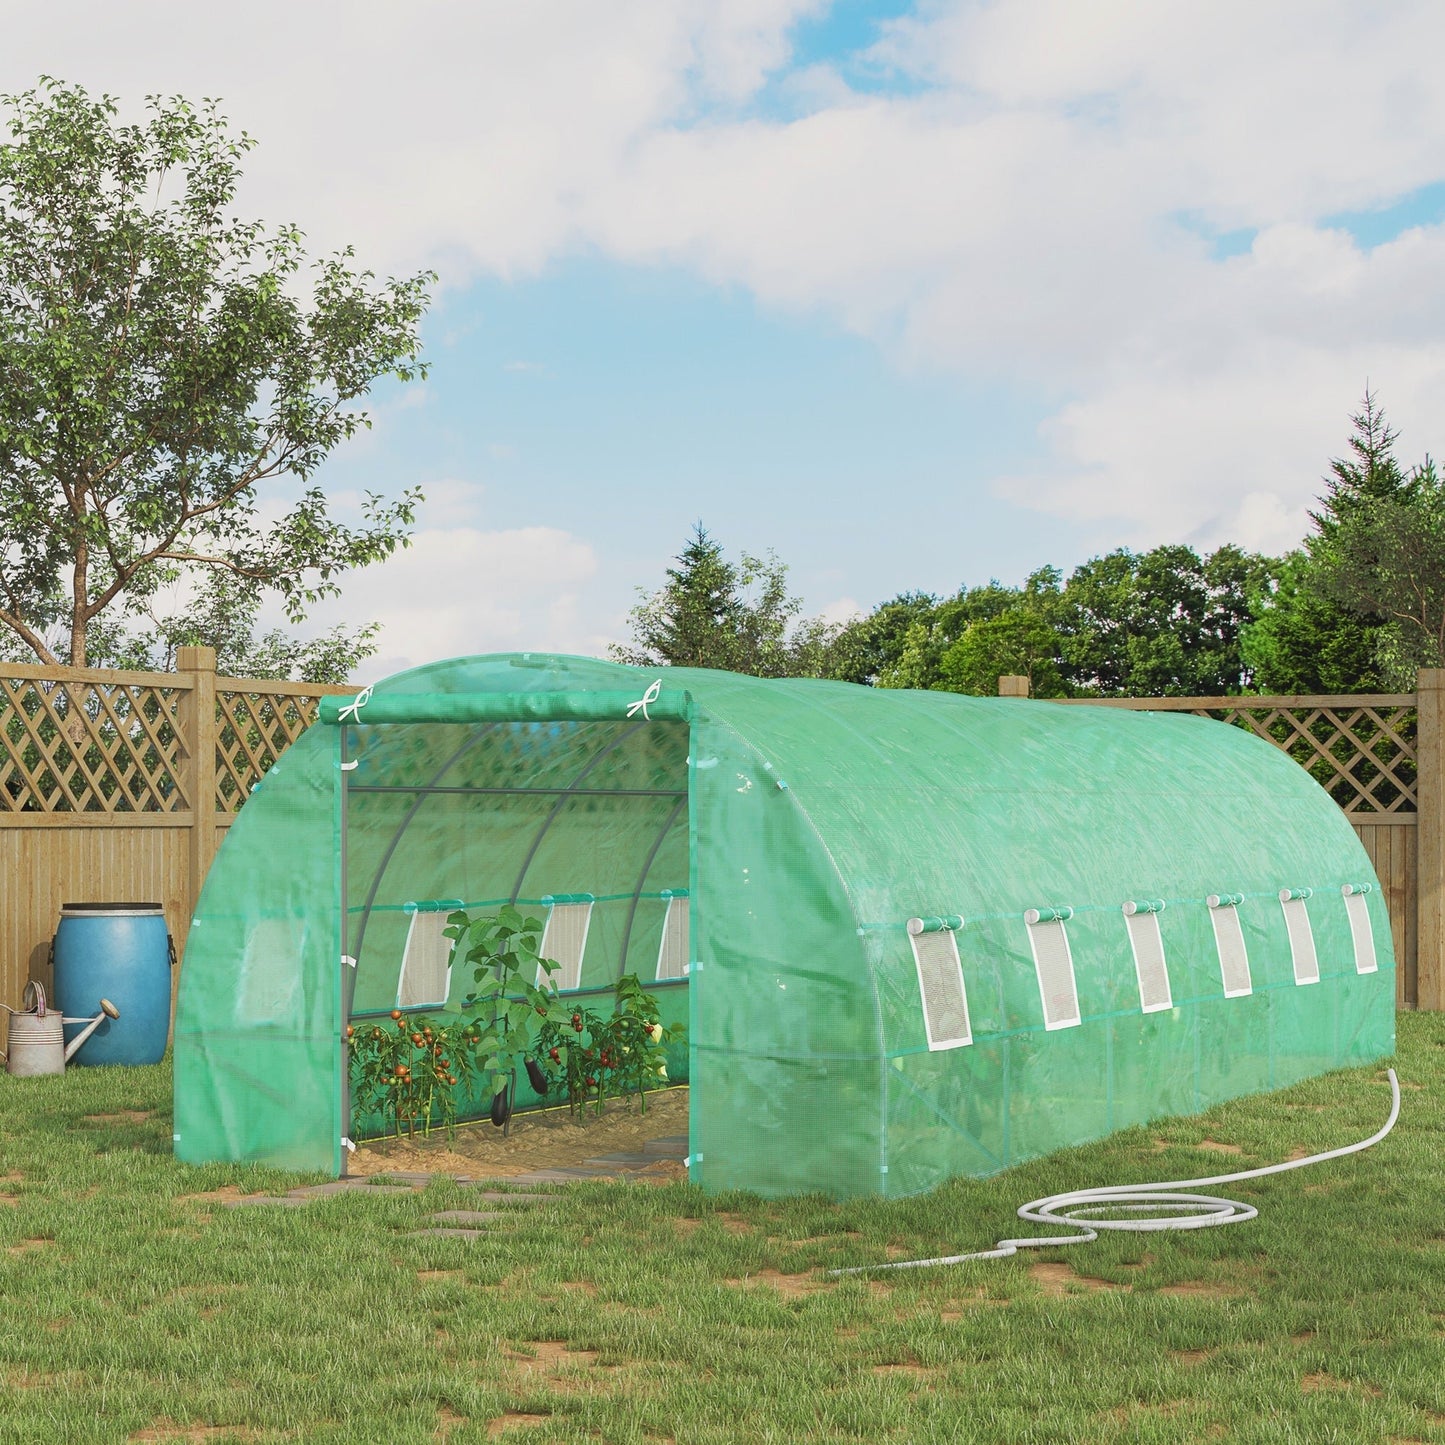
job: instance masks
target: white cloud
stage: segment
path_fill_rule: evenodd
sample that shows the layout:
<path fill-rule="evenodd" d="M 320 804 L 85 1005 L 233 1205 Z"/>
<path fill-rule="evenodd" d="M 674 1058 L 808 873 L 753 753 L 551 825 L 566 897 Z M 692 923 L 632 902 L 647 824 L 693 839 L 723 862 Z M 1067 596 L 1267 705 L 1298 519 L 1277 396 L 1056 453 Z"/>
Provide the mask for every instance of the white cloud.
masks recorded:
<path fill-rule="evenodd" d="M 382 623 L 379 654 L 360 670 L 365 677 L 377 677 L 446 657 L 516 650 L 543 650 L 590 653 L 605 649 L 605 640 L 597 637 L 586 589 L 599 570 L 593 546 L 566 531 L 541 526 L 489 531 L 471 525 L 419 529 L 410 546 L 384 562 L 347 576 L 342 597 L 315 608 L 309 629 L 324 630 L 340 621 L 350 627 L 375 620 Z"/>
<path fill-rule="evenodd" d="M 353 4 L 339 27 L 332 7 L 257 0 L 243 28 L 213 6 L 63 0 L 8 15 L 0 88 L 22 88 L 43 70 L 134 98 L 150 90 L 216 96 L 264 145 L 247 160 L 246 208 L 302 222 L 319 250 L 349 241 L 379 270 L 437 265 L 453 286 L 479 271 L 527 275 L 569 250 L 592 247 L 627 261 L 680 263 L 788 309 L 819 312 L 887 346 L 899 364 L 954 369 L 964 378 L 1008 379 L 1056 400 L 1046 465 L 998 485 L 1024 503 L 1071 518 L 1122 523 L 1138 543 L 1179 536 L 1277 546 L 1298 534 L 1324 458 L 1369 376 L 1415 455 L 1430 441 L 1445 382 L 1445 234 L 1421 229 L 1368 253 L 1325 221 L 1336 213 L 1379 206 L 1445 176 L 1445 95 L 1432 61 L 1445 44 L 1445 9 L 1433 0 L 1215 0 L 923 0 L 915 16 L 892 23 L 871 58 L 907 82 L 895 95 L 857 95 L 825 67 L 813 67 L 784 87 L 797 118 L 776 120 L 748 105 L 787 59 L 790 27 L 823 0 L 553 0 Z M 1258 230 L 1249 254 L 1215 259 L 1206 233 Z M 480 630 L 503 639 L 509 615 L 482 610 Z"/>
<path fill-rule="evenodd" d="M 821 608 L 815 615 L 821 621 L 831 624 L 844 625 L 864 615 L 866 611 L 854 598 L 845 596 L 835 599 Z"/>

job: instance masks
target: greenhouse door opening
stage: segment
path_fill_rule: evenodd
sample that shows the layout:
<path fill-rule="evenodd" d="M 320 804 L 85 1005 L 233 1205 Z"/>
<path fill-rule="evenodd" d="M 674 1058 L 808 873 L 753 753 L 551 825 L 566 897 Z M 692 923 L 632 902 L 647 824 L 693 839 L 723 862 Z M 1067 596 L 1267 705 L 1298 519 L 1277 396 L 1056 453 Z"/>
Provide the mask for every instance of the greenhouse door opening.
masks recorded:
<path fill-rule="evenodd" d="M 538 925 L 544 957 L 557 964 L 550 981 L 566 997 L 607 1016 L 618 977 L 632 973 L 657 996 L 665 1023 L 686 1023 L 689 961 L 688 727 L 684 722 L 641 720 L 395 722 L 345 727 L 343 859 L 346 1021 L 463 1005 L 475 984 L 469 968 L 451 961 L 446 918 L 460 907 L 476 917 L 511 904 Z M 685 1052 L 668 1064 L 673 1079 L 686 1074 Z M 518 1105 L 534 1103 L 521 1080 Z"/>

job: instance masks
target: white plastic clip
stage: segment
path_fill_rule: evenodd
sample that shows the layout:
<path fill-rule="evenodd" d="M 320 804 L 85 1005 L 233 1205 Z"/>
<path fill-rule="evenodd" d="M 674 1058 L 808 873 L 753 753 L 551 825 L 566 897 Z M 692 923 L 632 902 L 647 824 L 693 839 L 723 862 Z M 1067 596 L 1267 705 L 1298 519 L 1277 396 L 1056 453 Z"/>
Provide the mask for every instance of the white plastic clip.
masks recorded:
<path fill-rule="evenodd" d="M 341 960 L 343 964 L 353 968 L 357 967 L 357 959 L 351 956 L 343 954 Z"/>
<path fill-rule="evenodd" d="M 645 721 L 650 721 L 648 710 L 649 705 L 657 700 L 660 695 L 662 681 L 660 678 L 653 681 L 649 686 L 641 699 L 629 705 L 626 715 L 630 720 L 639 709 Z"/>
<path fill-rule="evenodd" d="M 348 1152 L 355 1153 L 357 1145 L 349 1138 L 343 1135 L 340 1141 L 342 1145 Z"/>
<path fill-rule="evenodd" d="M 352 760 L 352 761 L 340 764 L 340 770 L 343 772 L 349 772 L 355 770 L 359 765 L 359 760 Z"/>
<path fill-rule="evenodd" d="M 352 702 L 339 710 L 338 715 L 338 723 L 345 723 L 349 720 L 357 722 L 360 709 L 370 700 L 372 693 L 372 685 L 367 685 L 355 698 Z"/>

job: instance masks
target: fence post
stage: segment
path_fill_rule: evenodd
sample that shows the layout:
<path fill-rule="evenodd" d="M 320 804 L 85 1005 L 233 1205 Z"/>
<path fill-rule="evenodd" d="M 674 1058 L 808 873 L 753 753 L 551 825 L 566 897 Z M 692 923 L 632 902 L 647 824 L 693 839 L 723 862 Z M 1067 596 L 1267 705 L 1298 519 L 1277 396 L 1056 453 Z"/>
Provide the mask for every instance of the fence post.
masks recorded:
<path fill-rule="evenodd" d="M 188 843 L 188 923 L 195 910 L 201 887 L 216 851 L 215 799 L 216 783 L 216 651 L 209 646 L 179 647 L 176 653 L 176 671 L 185 676 L 188 686 L 180 711 L 186 752 L 184 788 L 193 814 Z"/>
<path fill-rule="evenodd" d="M 1445 1010 L 1445 669 L 1420 669 L 1417 678 L 1417 881 L 1418 893 L 1417 936 L 1418 967 L 1417 1006 L 1422 1009 Z"/>
<path fill-rule="evenodd" d="M 998 696 L 1003 697 L 1029 697 L 1031 692 L 1030 680 L 1027 676 L 1019 675 L 1001 675 L 998 680 Z"/>

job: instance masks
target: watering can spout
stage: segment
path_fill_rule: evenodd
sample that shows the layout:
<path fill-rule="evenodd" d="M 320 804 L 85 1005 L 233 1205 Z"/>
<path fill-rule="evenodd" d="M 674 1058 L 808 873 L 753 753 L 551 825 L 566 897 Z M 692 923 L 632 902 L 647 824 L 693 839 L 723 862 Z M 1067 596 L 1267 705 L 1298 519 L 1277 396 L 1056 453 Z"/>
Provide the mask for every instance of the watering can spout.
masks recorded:
<path fill-rule="evenodd" d="M 67 1063 L 75 1053 L 79 1049 L 106 1018 L 117 1020 L 120 1016 L 119 1011 L 111 1001 L 101 997 L 100 1004 L 101 1012 L 91 1019 L 87 1020 L 87 1026 L 68 1043 L 65 1048 L 64 1058 Z"/>

